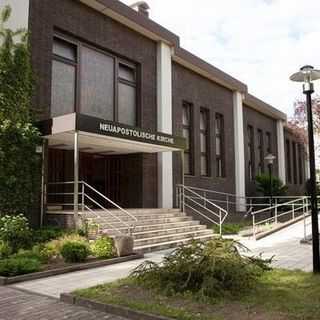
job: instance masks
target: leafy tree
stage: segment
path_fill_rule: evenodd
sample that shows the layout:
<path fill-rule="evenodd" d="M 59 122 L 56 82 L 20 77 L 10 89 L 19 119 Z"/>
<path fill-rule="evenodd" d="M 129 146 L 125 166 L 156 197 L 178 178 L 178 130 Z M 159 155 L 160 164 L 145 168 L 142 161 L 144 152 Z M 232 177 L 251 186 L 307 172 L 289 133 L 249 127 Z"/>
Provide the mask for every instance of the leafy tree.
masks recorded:
<path fill-rule="evenodd" d="M 256 177 L 257 189 L 258 192 L 264 196 L 268 197 L 271 196 L 270 191 L 270 178 L 268 174 L 261 174 Z M 271 176 L 272 194 L 272 196 L 285 196 L 288 189 L 288 187 L 287 186 L 283 184 L 282 180 L 277 177 L 273 176 Z"/>
<path fill-rule="evenodd" d="M 39 189 L 40 165 L 40 160 L 35 151 L 36 147 L 41 141 L 39 132 L 33 124 L 33 118 L 34 114 L 31 103 L 33 90 L 32 70 L 30 60 L 27 32 L 21 29 L 16 31 L 5 28 L 6 23 L 10 17 L 11 11 L 10 7 L 6 6 L 0 12 L 0 214 L 15 214 L 19 213 L 28 214 L 34 206 L 37 199 Z"/>

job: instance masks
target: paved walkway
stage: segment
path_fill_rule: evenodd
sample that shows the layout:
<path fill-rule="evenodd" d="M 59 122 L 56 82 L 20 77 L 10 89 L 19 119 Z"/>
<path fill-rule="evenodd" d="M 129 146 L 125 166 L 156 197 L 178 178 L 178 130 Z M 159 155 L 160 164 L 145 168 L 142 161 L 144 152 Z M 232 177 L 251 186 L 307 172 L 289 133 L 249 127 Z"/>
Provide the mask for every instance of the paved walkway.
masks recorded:
<path fill-rule="evenodd" d="M 64 319 L 72 320 L 94 320 L 98 319 L 111 320 L 128 320 L 128 319 L 89 309 L 73 305 L 66 304 L 52 298 L 32 294 L 7 287 L 0 287 L 0 320 L 66 320 Z"/>
<path fill-rule="evenodd" d="M 303 221 L 300 221 L 263 239 L 257 241 L 249 240 L 242 240 L 241 242 L 251 250 L 255 254 L 263 253 L 263 257 L 268 258 L 275 256 L 273 266 L 275 267 L 289 269 L 300 269 L 304 271 L 312 271 L 312 246 L 308 244 L 299 244 L 304 235 L 304 225 Z M 311 233 L 310 217 L 307 222 L 307 234 Z"/>
<path fill-rule="evenodd" d="M 144 255 L 146 258 L 114 265 L 92 269 L 36 280 L 16 284 L 11 287 L 19 288 L 33 292 L 38 293 L 52 297 L 58 298 L 62 292 L 70 292 L 78 289 L 85 288 L 108 282 L 112 282 L 118 279 L 126 277 L 133 269 L 145 260 L 152 260 L 156 262 L 160 262 L 165 254 L 167 254 L 172 250 L 167 250 Z M 258 241 L 248 240 L 241 240 L 241 242 L 251 250 L 253 254 L 263 253 L 263 257 L 268 257 L 275 256 L 274 267 L 293 269 L 300 269 L 306 271 L 312 271 L 312 250 L 311 245 L 304 244 L 300 244 L 303 234 L 303 222 L 299 222 L 291 226 L 265 238 Z"/>
<path fill-rule="evenodd" d="M 96 285 L 115 281 L 119 279 L 127 277 L 134 268 L 146 260 L 151 260 L 156 262 L 160 262 L 165 254 L 171 252 L 171 250 L 167 250 L 146 254 L 144 259 L 139 259 L 113 265 L 92 269 L 85 270 L 41 279 L 18 283 L 12 286 L 12 287 L 30 291 L 52 297 L 59 298 L 60 293 L 69 292 L 79 289 L 91 287 Z"/>

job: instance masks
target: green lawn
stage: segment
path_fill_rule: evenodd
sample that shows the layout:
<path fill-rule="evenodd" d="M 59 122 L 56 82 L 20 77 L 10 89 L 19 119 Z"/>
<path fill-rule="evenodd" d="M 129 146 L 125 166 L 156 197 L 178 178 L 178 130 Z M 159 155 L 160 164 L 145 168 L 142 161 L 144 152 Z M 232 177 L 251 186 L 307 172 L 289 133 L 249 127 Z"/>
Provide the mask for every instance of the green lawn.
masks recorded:
<path fill-rule="evenodd" d="M 129 279 L 122 280 L 112 284 L 101 285 L 93 288 L 75 291 L 75 295 L 106 303 L 125 306 L 134 309 L 182 320 L 190 320 L 194 319 L 205 320 L 292 320 L 320 320 L 320 276 L 314 276 L 314 274 L 295 271 L 274 270 L 266 273 L 260 280 L 256 288 L 246 295 L 235 298 L 221 298 L 214 300 L 200 300 L 190 295 L 180 296 L 175 295 L 169 297 L 154 290 L 145 289 L 138 286 Z"/>

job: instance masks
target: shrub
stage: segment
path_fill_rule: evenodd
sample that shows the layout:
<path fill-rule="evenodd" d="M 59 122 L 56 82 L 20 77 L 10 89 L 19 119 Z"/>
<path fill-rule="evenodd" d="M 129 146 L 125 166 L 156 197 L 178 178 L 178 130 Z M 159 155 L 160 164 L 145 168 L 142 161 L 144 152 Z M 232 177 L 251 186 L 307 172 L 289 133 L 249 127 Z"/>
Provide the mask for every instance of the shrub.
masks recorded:
<path fill-rule="evenodd" d="M 190 292 L 207 297 L 216 297 L 222 294 L 229 294 L 236 295 L 246 291 L 253 287 L 263 272 L 270 269 L 269 265 L 271 260 L 264 260 L 260 258 L 244 257 L 239 253 L 240 244 L 231 240 L 214 239 L 208 242 L 194 241 L 189 245 L 181 245 L 159 264 L 148 261 L 143 263 L 139 266 L 131 273 L 131 277 L 140 284 L 150 288 L 157 288 L 168 293 L 185 293 Z"/>
<path fill-rule="evenodd" d="M 242 223 L 224 223 L 222 226 L 222 234 L 226 235 L 237 234 L 245 227 L 249 224 L 244 222 Z M 220 229 L 218 225 L 214 225 L 213 227 L 213 231 L 216 233 L 220 233 Z"/>
<path fill-rule="evenodd" d="M 89 245 L 81 242 L 73 241 L 69 241 L 64 243 L 62 247 L 60 252 L 62 256 L 66 262 L 73 263 L 82 262 L 86 260 L 90 253 Z"/>
<path fill-rule="evenodd" d="M 31 240 L 31 230 L 27 218 L 21 214 L 16 216 L 11 216 L 7 215 L 0 218 L 0 239 L 8 243 L 9 246 L 11 247 L 13 252 L 17 252 L 21 248 L 25 248 L 30 246 Z"/>
<path fill-rule="evenodd" d="M 107 236 L 101 236 L 101 237 L 96 240 L 95 240 L 91 246 L 91 250 L 93 255 L 98 258 L 110 258 L 114 256 L 115 255 L 114 240 Z"/>
<path fill-rule="evenodd" d="M 54 227 L 45 227 L 47 228 L 36 229 L 38 230 L 33 230 L 32 235 L 32 241 L 34 244 L 38 244 L 43 243 L 59 238 L 63 236 L 67 233 L 67 231 L 60 228 Z"/>
<path fill-rule="evenodd" d="M 49 246 L 42 244 L 38 245 L 36 245 L 30 250 L 26 250 L 20 249 L 14 256 L 14 257 L 19 258 L 25 258 L 34 259 L 39 261 L 44 264 L 58 255 L 54 249 L 53 249 Z"/>
<path fill-rule="evenodd" d="M 39 271 L 41 267 L 41 265 L 40 261 L 36 259 L 29 258 L 11 257 L 13 258 L 3 259 L 5 260 L 0 260 L 0 275 L 3 276 L 14 276 L 19 275 L 26 274 Z"/>
<path fill-rule="evenodd" d="M 46 247 L 50 248 L 50 250 L 52 250 L 57 253 L 55 254 L 60 254 L 62 248 L 64 244 L 71 241 L 72 242 L 77 242 L 85 244 L 87 244 L 87 239 L 77 234 L 67 234 L 69 235 L 65 235 L 57 239 L 52 240 L 46 244 Z"/>
<path fill-rule="evenodd" d="M 264 196 L 269 197 L 270 195 L 270 178 L 268 174 L 261 174 L 256 177 L 257 189 L 258 193 L 262 194 Z M 275 196 L 285 196 L 287 192 L 288 188 L 278 177 L 273 176 L 271 177 L 272 191 L 272 195 Z"/>
<path fill-rule="evenodd" d="M 12 252 L 12 251 L 11 247 L 8 245 L 9 244 L 3 241 L 0 241 L 0 259 L 8 258 Z"/>

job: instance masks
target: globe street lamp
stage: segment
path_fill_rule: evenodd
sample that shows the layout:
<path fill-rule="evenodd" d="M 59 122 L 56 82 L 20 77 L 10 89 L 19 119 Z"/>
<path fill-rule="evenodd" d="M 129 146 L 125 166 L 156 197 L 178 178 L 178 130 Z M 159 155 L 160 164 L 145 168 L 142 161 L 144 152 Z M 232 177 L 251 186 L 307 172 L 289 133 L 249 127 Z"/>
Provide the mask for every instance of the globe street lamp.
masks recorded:
<path fill-rule="evenodd" d="M 310 177 L 311 216 L 312 222 L 312 233 L 313 255 L 313 269 L 314 273 L 319 273 L 320 271 L 319 239 L 318 212 L 317 203 L 316 178 L 316 167 L 315 162 L 314 141 L 313 122 L 312 105 L 312 101 L 311 96 L 314 91 L 313 81 L 320 79 L 320 70 L 315 70 L 312 66 L 306 65 L 301 68 L 299 72 L 293 74 L 289 79 L 296 82 L 303 82 L 303 92 L 306 96 L 308 126 L 309 155 Z"/>
<path fill-rule="evenodd" d="M 269 175 L 269 184 L 270 202 L 270 208 L 272 208 L 273 198 L 272 194 L 273 192 L 272 174 L 272 171 L 273 163 L 276 158 L 274 155 L 270 154 L 269 154 L 264 158 L 267 163 L 268 167 Z M 271 217 L 273 216 L 272 209 L 270 209 L 270 213 Z"/>

